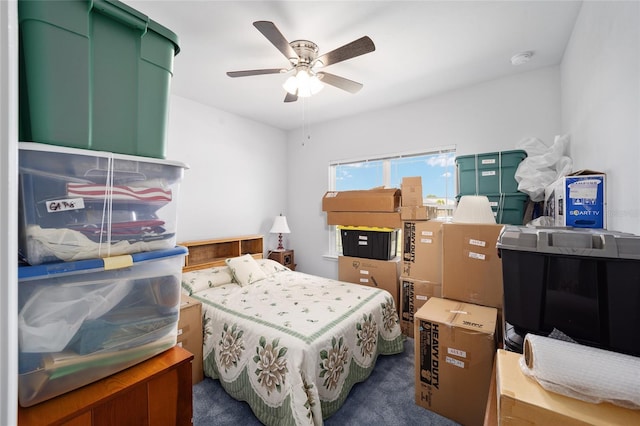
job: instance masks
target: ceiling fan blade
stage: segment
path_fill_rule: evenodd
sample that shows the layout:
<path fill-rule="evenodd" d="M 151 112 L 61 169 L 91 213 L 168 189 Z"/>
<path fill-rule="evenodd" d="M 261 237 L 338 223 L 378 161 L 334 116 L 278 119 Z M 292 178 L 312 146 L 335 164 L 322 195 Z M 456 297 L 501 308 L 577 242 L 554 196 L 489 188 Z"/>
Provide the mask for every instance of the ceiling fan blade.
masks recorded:
<path fill-rule="evenodd" d="M 275 68 L 273 69 L 259 69 L 255 70 L 233 71 L 227 72 L 228 77 L 241 77 L 258 75 L 269 74 L 278 74 L 287 70 L 280 68 Z"/>
<path fill-rule="evenodd" d="M 363 86 L 363 84 L 332 74 L 324 72 L 318 72 L 317 75 L 320 79 L 321 82 L 331 85 L 351 93 L 357 93 Z"/>
<path fill-rule="evenodd" d="M 288 59 L 296 60 L 298 56 L 287 40 L 278 29 L 272 21 L 257 21 L 252 24 Z"/>
<path fill-rule="evenodd" d="M 321 62 L 323 66 L 327 66 L 371 52 L 375 50 L 375 46 L 372 40 L 367 36 L 363 37 L 327 53 L 322 55 L 316 59 L 316 62 Z"/>
<path fill-rule="evenodd" d="M 298 97 L 297 95 L 292 94 L 288 92 L 287 93 L 284 100 L 285 103 L 292 102 L 293 102 L 297 101 Z"/>

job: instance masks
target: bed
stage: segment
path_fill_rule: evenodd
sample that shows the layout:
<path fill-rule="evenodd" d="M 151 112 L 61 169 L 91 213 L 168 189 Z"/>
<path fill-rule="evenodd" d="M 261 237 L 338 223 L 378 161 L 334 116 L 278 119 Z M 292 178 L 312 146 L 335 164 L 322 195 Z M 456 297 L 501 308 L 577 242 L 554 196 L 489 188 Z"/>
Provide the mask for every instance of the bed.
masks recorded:
<path fill-rule="evenodd" d="M 224 389 L 234 398 L 248 403 L 259 420 L 267 425 L 286 425 L 321 424 L 341 407 L 354 384 L 366 380 L 372 372 L 378 356 L 402 353 L 405 338 L 401 333 L 393 297 L 385 290 L 328 279 L 291 270 L 270 259 L 262 259 L 262 248 L 258 253 L 236 253 L 231 257 L 208 260 L 198 253 L 200 267 L 191 263 L 184 267 L 181 291 L 202 302 L 203 324 L 203 366 L 205 375 L 219 380 Z M 220 253 L 215 247 L 210 250 L 197 243 L 181 243 L 197 252 Z"/>

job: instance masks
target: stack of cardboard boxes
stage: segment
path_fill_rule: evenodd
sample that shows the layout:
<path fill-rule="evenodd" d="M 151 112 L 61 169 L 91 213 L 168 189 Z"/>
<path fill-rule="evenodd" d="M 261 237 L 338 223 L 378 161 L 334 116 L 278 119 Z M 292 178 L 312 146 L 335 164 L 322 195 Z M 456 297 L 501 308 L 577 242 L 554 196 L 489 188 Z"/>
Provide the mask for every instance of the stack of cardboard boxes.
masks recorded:
<path fill-rule="evenodd" d="M 398 279 L 400 271 L 400 257 L 396 256 L 396 246 L 401 223 L 399 210 L 400 202 L 400 190 L 394 189 L 375 188 L 370 190 L 344 191 L 330 191 L 325 194 L 322 201 L 323 211 L 327 212 L 327 224 L 340 226 L 344 253 L 339 259 L 339 280 L 384 289 L 392 295 L 397 309 L 399 305 L 399 292 Z"/>
<path fill-rule="evenodd" d="M 327 192 L 322 199 L 323 211 L 327 212 L 327 224 L 341 226 L 344 230 L 359 233 L 351 236 L 351 242 L 368 244 L 367 227 L 381 227 L 402 231 L 402 255 L 391 259 L 375 259 L 344 255 L 339 258 L 339 280 L 385 288 L 393 295 L 400 310 L 399 316 L 403 333 L 415 339 L 415 401 L 419 405 L 465 425 L 482 424 L 483 420 L 496 349 L 496 332 L 502 301 L 502 265 L 497 253 L 496 244 L 503 225 L 485 224 L 453 223 L 436 219 L 436 209 L 423 205 L 421 177 L 403 178 L 401 191 L 397 189 L 376 189 L 364 191 Z"/>
<path fill-rule="evenodd" d="M 415 339 L 415 399 L 417 404 L 465 425 L 482 424 L 490 384 L 496 344 L 498 313 L 502 303 L 502 276 L 501 261 L 497 254 L 496 244 L 502 225 L 486 224 L 455 223 L 442 220 L 416 220 L 408 217 L 403 223 L 403 245 L 401 279 L 401 323 L 404 333 Z M 402 193 L 405 204 L 405 188 L 417 184 L 413 177 L 403 181 Z"/>

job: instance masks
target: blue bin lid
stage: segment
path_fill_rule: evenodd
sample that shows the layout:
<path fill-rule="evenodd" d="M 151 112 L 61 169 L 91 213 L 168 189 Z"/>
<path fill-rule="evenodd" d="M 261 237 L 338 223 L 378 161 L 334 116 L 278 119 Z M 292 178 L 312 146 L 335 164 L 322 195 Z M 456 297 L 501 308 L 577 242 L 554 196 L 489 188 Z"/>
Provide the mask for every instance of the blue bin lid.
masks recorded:
<path fill-rule="evenodd" d="M 68 274 L 101 271 L 105 269 L 105 259 L 97 258 L 93 259 L 65 262 L 61 262 L 31 266 L 20 266 L 18 269 L 18 281 L 24 281 L 43 278 L 49 276 L 62 276 Z M 173 248 L 148 252 L 135 253 L 131 255 L 134 264 L 144 262 L 158 260 L 171 257 L 187 255 L 188 251 L 187 247 L 177 246 Z"/>

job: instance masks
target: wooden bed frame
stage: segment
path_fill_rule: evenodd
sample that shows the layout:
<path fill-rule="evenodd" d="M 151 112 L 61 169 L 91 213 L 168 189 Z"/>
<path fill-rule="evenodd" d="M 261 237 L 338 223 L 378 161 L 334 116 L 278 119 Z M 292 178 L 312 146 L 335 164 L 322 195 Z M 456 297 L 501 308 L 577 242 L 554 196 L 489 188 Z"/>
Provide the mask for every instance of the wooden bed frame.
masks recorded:
<path fill-rule="evenodd" d="M 245 235 L 247 236 L 232 237 L 216 239 L 202 240 L 184 242 L 177 244 L 186 247 L 189 251 L 185 258 L 183 272 L 187 272 L 195 270 L 219 266 L 225 266 L 225 259 L 248 254 L 257 259 L 263 258 L 264 243 L 262 235 Z"/>

